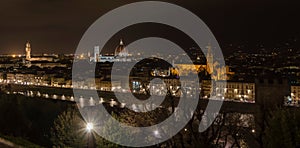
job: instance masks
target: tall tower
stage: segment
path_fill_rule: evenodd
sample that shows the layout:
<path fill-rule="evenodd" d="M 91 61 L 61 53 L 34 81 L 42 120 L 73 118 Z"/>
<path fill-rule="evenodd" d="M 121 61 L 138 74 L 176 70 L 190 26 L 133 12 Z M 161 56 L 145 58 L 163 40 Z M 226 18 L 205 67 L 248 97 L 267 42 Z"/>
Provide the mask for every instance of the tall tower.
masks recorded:
<path fill-rule="evenodd" d="M 94 49 L 94 60 L 95 62 L 99 62 L 100 51 L 99 46 L 95 46 Z"/>
<path fill-rule="evenodd" d="M 207 64 L 207 70 L 209 74 L 212 74 L 214 70 L 214 63 L 213 56 L 211 48 L 212 48 L 210 44 L 209 43 L 207 47 L 206 45 L 207 51 L 207 56 L 206 54 Z"/>
<path fill-rule="evenodd" d="M 29 42 L 30 41 L 27 41 L 25 50 L 26 54 L 26 60 L 30 60 L 31 58 L 31 46 Z"/>

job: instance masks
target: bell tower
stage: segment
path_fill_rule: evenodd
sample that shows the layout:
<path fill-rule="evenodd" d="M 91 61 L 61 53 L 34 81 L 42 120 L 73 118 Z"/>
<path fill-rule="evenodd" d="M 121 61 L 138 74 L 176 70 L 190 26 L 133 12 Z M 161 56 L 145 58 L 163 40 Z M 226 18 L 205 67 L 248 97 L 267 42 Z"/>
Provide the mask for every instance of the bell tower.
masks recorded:
<path fill-rule="evenodd" d="M 212 51 L 211 47 L 212 48 L 210 44 L 209 43 L 207 47 L 206 45 L 207 51 L 207 56 L 206 54 L 207 64 L 207 70 L 209 74 L 212 74 L 214 70 L 214 64 Z"/>
<path fill-rule="evenodd" d="M 26 54 L 26 60 L 30 61 L 31 57 L 31 46 L 29 42 L 30 41 L 27 41 L 25 50 Z"/>

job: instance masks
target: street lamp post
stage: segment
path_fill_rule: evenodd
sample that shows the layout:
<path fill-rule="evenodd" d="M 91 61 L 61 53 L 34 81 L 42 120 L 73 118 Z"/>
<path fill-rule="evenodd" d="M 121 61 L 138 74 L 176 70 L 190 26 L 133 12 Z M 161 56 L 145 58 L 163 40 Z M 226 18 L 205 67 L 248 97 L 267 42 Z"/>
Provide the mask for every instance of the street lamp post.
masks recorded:
<path fill-rule="evenodd" d="M 161 146 L 160 145 L 160 138 L 162 138 L 160 132 L 158 130 L 154 130 L 153 132 L 154 136 L 157 140 L 157 147 Z"/>
<path fill-rule="evenodd" d="M 94 138 L 90 136 L 93 136 L 92 133 L 94 127 L 93 123 L 90 123 L 90 122 L 86 124 L 86 128 L 88 136 L 87 143 L 87 147 L 89 148 L 93 148 L 93 141 L 91 141 L 92 139 L 90 138 Z"/>
<path fill-rule="evenodd" d="M 158 139 L 158 138 L 159 133 L 158 130 L 155 130 L 154 133 L 155 138 Z M 158 140 L 157 144 L 157 148 L 159 145 L 159 140 Z"/>

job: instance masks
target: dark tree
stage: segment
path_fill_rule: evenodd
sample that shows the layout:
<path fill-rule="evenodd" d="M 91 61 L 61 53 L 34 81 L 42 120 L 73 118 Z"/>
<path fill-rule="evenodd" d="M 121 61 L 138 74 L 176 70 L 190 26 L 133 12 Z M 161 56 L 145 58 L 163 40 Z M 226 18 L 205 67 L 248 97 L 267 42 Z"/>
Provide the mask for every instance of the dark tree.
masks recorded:
<path fill-rule="evenodd" d="M 86 144 L 86 137 L 84 133 L 85 127 L 85 123 L 82 119 L 77 110 L 73 109 L 69 109 L 58 116 L 58 118 L 54 121 L 54 125 L 51 129 L 51 140 L 53 144 L 54 147 L 84 147 Z"/>

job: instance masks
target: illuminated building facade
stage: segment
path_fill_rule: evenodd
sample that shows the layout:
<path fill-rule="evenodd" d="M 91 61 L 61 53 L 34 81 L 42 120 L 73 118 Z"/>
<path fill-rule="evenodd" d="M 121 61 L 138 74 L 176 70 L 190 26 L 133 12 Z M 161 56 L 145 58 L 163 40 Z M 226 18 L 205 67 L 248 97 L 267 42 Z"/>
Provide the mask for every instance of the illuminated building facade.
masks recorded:
<path fill-rule="evenodd" d="M 243 82 L 223 81 L 219 81 L 203 80 L 201 84 L 202 91 L 202 95 L 205 99 L 206 98 L 210 97 L 210 94 L 217 98 L 235 100 L 247 102 L 254 102 L 255 100 L 255 83 L 247 82 Z M 214 85 L 214 87 L 211 86 Z M 211 89 L 214 88 L 214 90 Z"/>
<path fill-rule="evenodd" d="M 95 46 L 94 49 L 94 54 L 93 61 L 96 62 L 123 62 L 130 61 L 132 60 L 126 57 L 130 56 L 127 49 L 126 49 L 124 44 L 121 38 L 119 45 L 116 48 L 114 52 L 114 55 L 104 55 L 100 54 L 99 46 Z"/>
<path fill-rule="evenodd" d="M 206 65 L 196 64 L 188 64 L 182 63 L 178 64 L 174 64 L 176 69 L 177 69 L 180 76 L 184 75 L 188 75 L 189 72 L 196 72 L 198 73 L 202 71 L 205 71 L 208 72 L 206 73 L 211 75 L 211 79 L 216 80 L 229 80 L 230 75 L 234 75 L 234 72 L 230 71 L 230 70 L 229 66 L 226 66 L 220 67 L 218 62 L 215 62 L 214 59 L 211 46 L 210 44 L 205 48 L 207 48 L 206 61 Z"/>
<path fill-rule="evenodd" d="M 300 102 L 299 103 L 300 98 L 300 85 L 292 85 L 291 88 L 291 96 L 292 102 L 290 103 L 299 104 Z"/>

